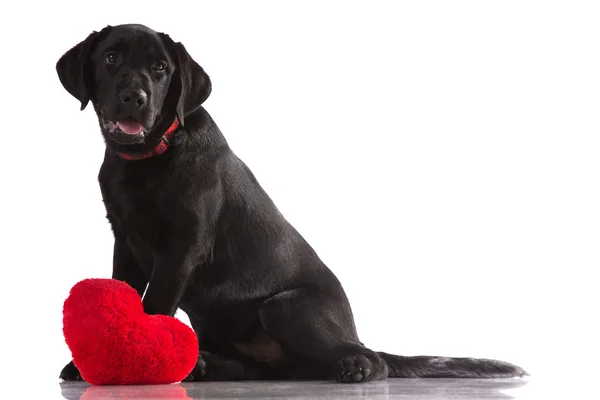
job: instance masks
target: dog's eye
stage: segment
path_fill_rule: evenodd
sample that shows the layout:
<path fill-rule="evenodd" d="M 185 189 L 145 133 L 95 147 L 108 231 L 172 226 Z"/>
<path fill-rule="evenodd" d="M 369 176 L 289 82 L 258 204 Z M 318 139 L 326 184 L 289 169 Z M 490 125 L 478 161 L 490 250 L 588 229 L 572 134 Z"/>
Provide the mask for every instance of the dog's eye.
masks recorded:
<path fill-rule="evenodd" d="M 152 68 L 157 71 L 164 71 L 166 68 L 166 63 L 162 61 L 160 61 L 153 64 Z"/>
<path fill-rule="evenodd" d="M 107 64 L 114 64 L 118 62 L 118 57 L 116 53 L 108 53 L 105 57 L 104 59 Z"/>

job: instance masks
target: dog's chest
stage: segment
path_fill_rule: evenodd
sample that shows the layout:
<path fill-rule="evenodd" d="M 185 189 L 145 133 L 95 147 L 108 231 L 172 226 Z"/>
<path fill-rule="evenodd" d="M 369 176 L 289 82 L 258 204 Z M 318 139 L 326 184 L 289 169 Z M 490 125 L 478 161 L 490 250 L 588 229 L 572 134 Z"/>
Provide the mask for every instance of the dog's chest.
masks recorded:
<path fill-rule="evenodd" d="M 126 236 L 138 236 L 147 244 L 153 243 L 160 233 L 164 220 L 161 214 L 160 204 L 162 191 L 158 179 L 153 180 L 149 177 L 132 174 L 119 173 L 111 176 L 105 176 L 101 183 L 103 199 L 106 209 L 108 218 L 114 229 L 117 229 Z"/>

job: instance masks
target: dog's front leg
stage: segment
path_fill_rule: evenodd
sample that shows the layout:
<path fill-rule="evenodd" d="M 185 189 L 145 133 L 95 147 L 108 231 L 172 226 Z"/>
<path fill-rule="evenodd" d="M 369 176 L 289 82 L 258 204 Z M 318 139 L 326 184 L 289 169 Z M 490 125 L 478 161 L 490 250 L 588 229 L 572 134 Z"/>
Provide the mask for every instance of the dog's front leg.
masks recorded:
<path fill-rule="evenodd" d="M 153 256 L 154 260 L 153 271 L 143 301 L 144 311 L 148 314 L 160 314 L 173 316 L 187 287 L 194 270 L 205 254 L 202 248 L 201 244 L 206 242 L 205 238 L 200 238 L 196 235 L 182 235 L 183 232 L 177 232 L 177 236 L 170 232 L 163 235 L 163 240 L 160 240 L 155 249 Z"/>
<path fill-rule="evenodd" d="M 115 239 L 113 254 L 113 267 L 112 278 L 123 281 L 134 288 L 139 294 L 141 298 L 145 291 L 148 281 L 144 273 L 138 258 L 135 257 L 129 244 L 126 236 L 119 232 L 117 228 L 113 228 Z M 148 271 L 151 267 L 151 259 L 145 261 L 149 264 L 146 268 Z"/>

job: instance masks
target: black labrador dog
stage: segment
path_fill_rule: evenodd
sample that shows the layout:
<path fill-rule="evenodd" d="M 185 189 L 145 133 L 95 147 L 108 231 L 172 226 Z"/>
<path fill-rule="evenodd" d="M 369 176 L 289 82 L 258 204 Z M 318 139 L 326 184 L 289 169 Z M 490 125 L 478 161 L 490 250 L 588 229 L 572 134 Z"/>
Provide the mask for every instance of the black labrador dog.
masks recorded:
<path fill-rule="evenodd" d="M 422 356 L 408 357 L 373 351 L 362 344 L 358 337 L 350 305 L 341 284 L 306 241 L 282 215 L 247 166 L 233 153 L 216 124 L 202 105 L 211 92 L 211 81 L 201 66 L 194 61 L 181 43 L 141 25 L 120 25 L 95 31 L 61 57 L 56 66 L 61 83 L 70 94 L 80 101 L 82 111 L 91 100 L 106 144 L 105 157 L 98 176 L 107 215 L 115 237 L 112 277 L 126 282 L 142 295 L 146 313 L 173 315 L 178 307 L 185 311 L 199 340 L 201 356 L 187 380 L 329 379 L 350 383 L 384 379 L 388 377 L 468 377 L 489 378 L 522 376 L 527 373 L 515 365 L 495 360 Z M 64 380 L 81 380 L 77 367 L 71 361 L 59 375 Z"/>

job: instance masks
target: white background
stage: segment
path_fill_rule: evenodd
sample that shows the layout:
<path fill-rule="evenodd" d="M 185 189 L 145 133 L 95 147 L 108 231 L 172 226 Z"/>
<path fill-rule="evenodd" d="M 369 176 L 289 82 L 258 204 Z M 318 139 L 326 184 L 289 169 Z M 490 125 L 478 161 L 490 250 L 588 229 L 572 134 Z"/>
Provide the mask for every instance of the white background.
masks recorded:
<path fill-rule="evenodd" d="M 380 1 L 124 2 L 42 2 L 1 5 L 2 77 L 1 221 L 3 333 L 0 354 L 3 377 L 34 379 L 58 385 L 58 373 L 71 356 L 62 336 L 62 303 L 77 280 L 111 275 L 112 239 L 96 178 L 103 156 L 103 143 L 92 108 L 79 112 L 79 103 L 62 88 L 55 71 L 55 63 L 66 50 L 107 24 L 141 22 L 182 42 L 212 78 L 213 92 L 205 105 L 238 155 L 246 162 L 282 211 L 341 280 L 352 303 L 361 339 L 373 349 L 407 355 L 423 354 L 496 358 L 519 364 L 534 376 L 579 375 L 598 371 L 598 281 L 594 275 L 600 264 L 599 114 L 600 100 L 600 13 L 594 2 L 518 1 L 454 1 L 384 2 Z"/>

